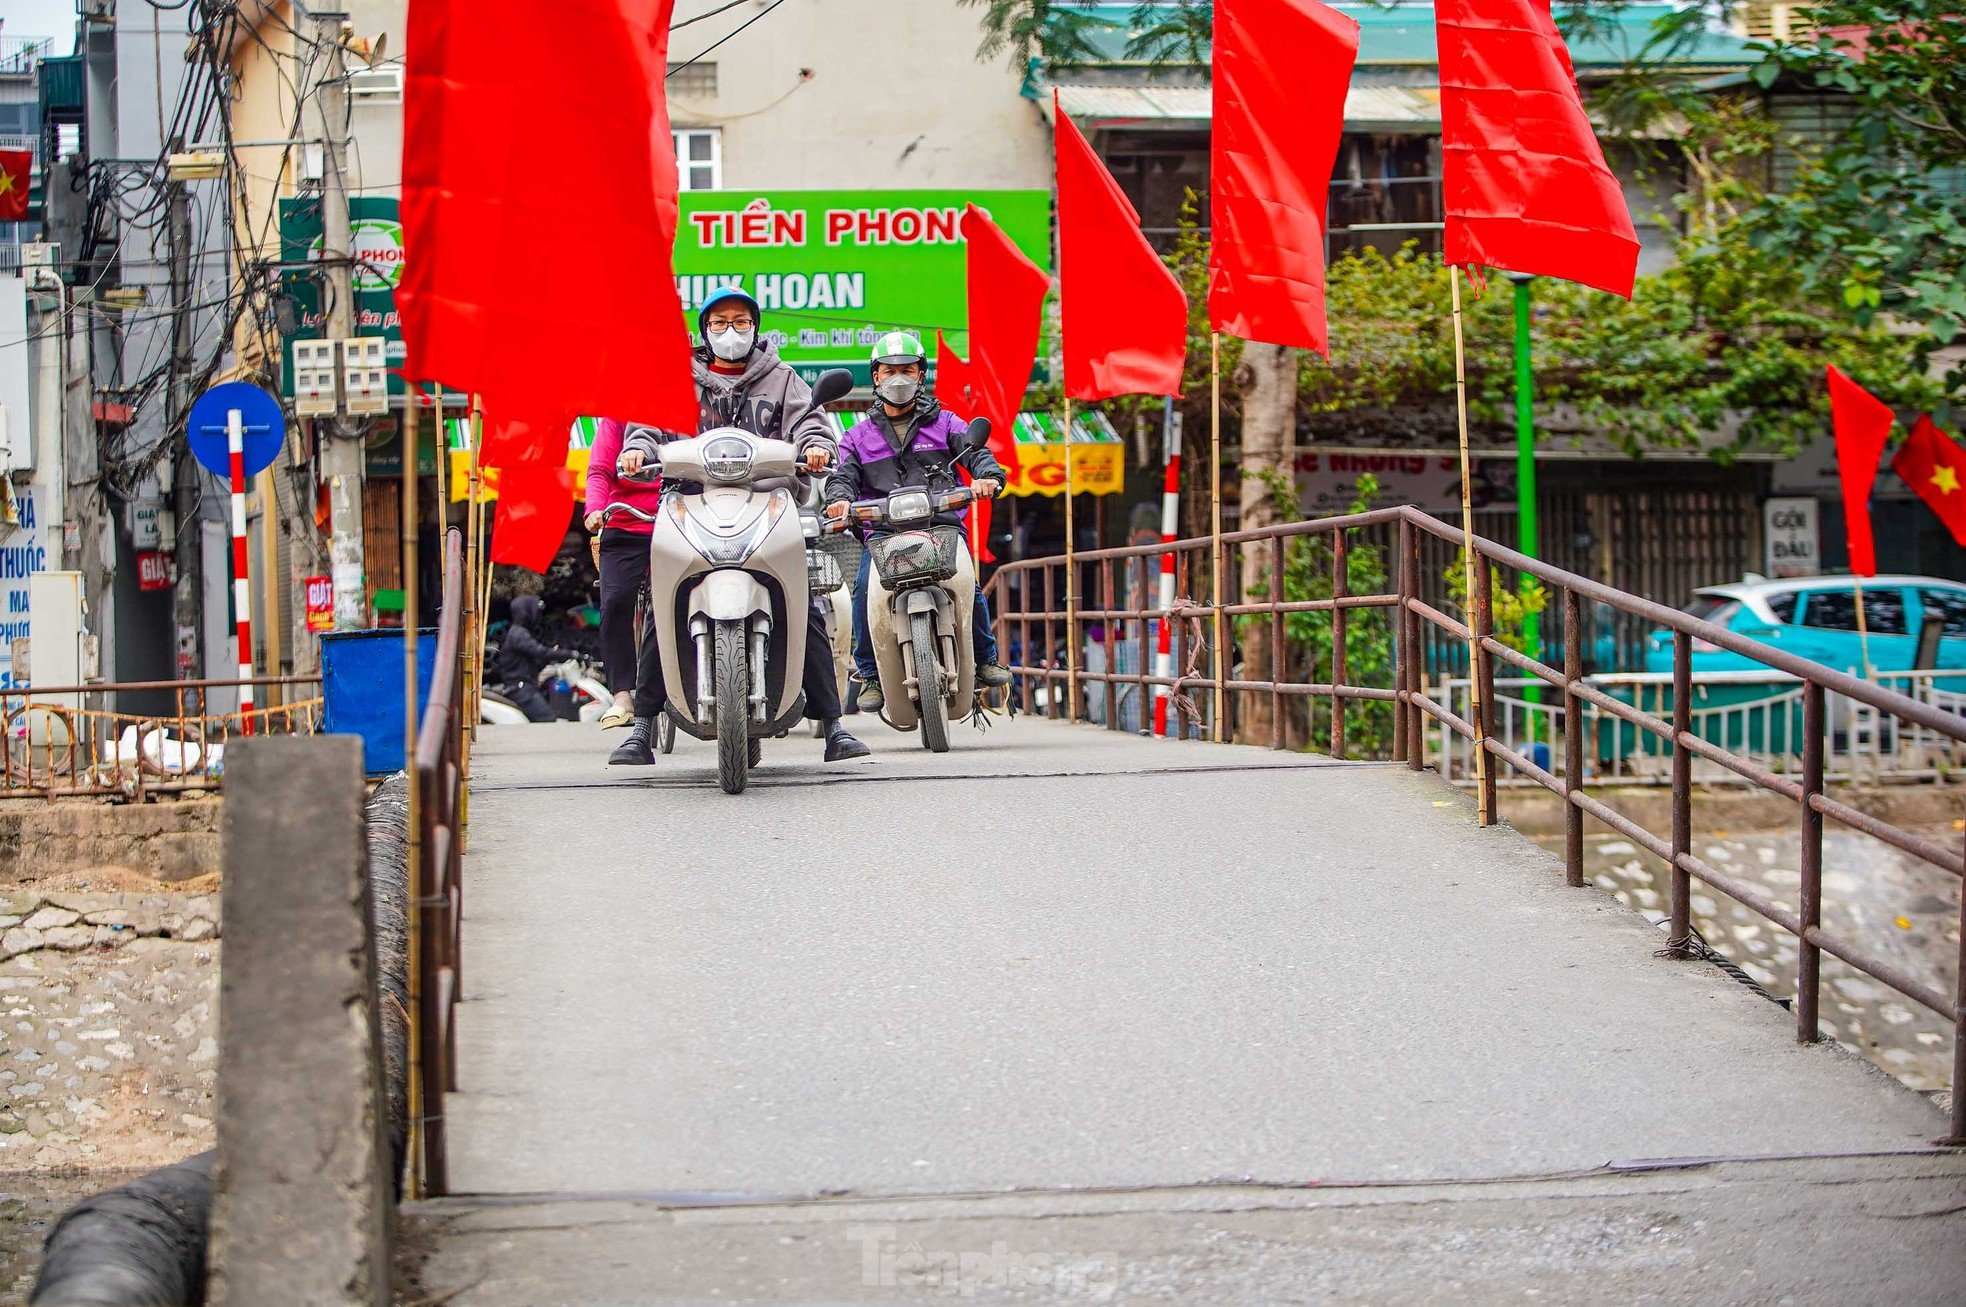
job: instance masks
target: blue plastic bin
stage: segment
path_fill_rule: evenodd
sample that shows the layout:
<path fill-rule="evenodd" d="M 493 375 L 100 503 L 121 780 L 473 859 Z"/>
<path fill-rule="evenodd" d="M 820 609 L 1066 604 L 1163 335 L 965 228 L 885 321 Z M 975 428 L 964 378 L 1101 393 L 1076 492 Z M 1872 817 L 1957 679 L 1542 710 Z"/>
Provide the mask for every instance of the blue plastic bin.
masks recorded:
<path fill-rule="evenodd" d="M 365 770 L 369 776 L 387 775 L 405 768 L 404 633 L 400 630 L 368 630 L 325 634 L 320 638 L 325 733 L 354 735 L 363 739 Z M 426 627 L 418 632 L 418 713 L 427 700 L 436 657 L 437 631 Z"/>

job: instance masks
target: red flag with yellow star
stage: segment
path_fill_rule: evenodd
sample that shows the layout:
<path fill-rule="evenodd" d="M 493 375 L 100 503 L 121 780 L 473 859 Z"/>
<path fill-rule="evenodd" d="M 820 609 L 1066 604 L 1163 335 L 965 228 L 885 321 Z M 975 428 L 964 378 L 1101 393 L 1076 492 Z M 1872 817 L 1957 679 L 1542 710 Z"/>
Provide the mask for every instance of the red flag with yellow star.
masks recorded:
<path fill-rule="evenodd" d="M 0 221 L 25 221 L 28 214 L 29 197 L 32 181 L 32 153 L 27 151 L 0 150 Z"/>
<path fill-rule="evenodd" d="M 1917 420 L 1910 434 L 1893 459 L 1892 468 L 1939 516 L 1959 544 L 1966 547 L 1966 450 L 1944 434 L 1927 414 Z"/>

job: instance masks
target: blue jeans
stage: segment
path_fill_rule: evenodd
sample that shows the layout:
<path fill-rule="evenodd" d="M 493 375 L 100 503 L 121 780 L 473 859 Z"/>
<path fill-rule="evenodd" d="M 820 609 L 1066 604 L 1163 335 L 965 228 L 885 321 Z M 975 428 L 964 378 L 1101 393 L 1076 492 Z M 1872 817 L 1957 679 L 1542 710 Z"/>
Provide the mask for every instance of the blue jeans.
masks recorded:
<path fill-rule="evenodd" d="M 878 681 L 878 667 L 872 647 L 867 605 L 872 565 L 871 549 L 863 549 L 853 593 L 853 654 L 857 677 L 870 683 Z M 975 591 L 973 615 L 973 638 L 975 657 L 979 666 L 994 664 L 998 656 L 998 647 L 986 593 L 979 584 Z"/>

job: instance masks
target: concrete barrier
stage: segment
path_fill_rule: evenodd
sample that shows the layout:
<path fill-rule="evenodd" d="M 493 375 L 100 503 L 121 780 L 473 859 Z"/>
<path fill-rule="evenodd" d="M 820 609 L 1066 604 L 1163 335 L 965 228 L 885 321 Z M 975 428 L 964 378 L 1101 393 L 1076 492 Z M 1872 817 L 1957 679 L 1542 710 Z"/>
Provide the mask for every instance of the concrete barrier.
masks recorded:
<path fill-rule="evenodd" d="M 218 1175 L 212 1227 L 210 1303 L 223 1307 L 258 1307 L 272 1302 L 385 1305 L 390 1299 L 389 1225 L 392 1218 L 363 809 L 365 796 L 360 742 L 344 736 L 239 741 L 228 749 L 223 902 L 227 943 L 222 972 L 217 1127 Z"/>

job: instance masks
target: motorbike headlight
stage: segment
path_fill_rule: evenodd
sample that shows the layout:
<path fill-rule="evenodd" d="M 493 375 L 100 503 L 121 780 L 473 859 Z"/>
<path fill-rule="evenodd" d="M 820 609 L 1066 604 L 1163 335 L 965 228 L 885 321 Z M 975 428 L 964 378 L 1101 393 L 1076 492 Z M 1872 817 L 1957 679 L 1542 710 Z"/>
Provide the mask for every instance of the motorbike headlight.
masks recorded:
<path fill-rule="evenodd" d="M 887 514 L 891 521 L 901 523 L 927 520 L 932 514 L 932 502 L 926 490 L 910 489 L 895 492 L 888 497 Z"/>
<path fill-rule="evenodd" d="M 750 476 L 753 458 L 753 448 L 749 441 L 737 436 L 724 436 L 712 440 L 704 447 L 703 458 L 706 477 L 709 481 L 720 484 L 735 484 L 747 481 Z"/>

